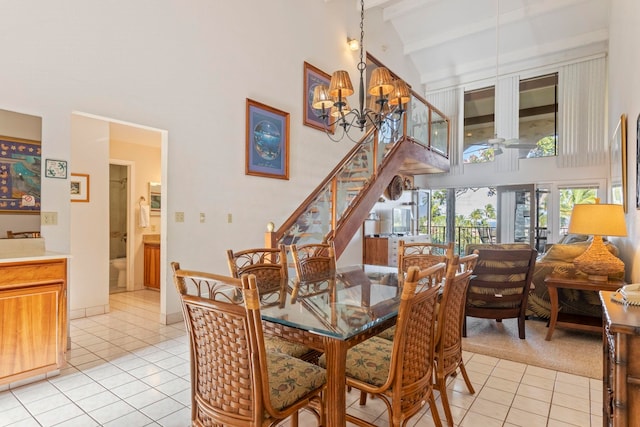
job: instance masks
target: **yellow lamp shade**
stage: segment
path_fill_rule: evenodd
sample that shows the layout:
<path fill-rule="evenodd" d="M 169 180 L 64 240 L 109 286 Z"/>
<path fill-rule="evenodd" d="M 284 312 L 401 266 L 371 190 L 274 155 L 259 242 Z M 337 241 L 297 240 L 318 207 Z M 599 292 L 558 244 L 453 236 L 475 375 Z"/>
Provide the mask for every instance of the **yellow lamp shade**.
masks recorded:
<path fill-rule="evenodd" d="M 574 234 L 598 235 L 603 236 L 626 236 L 627 234 L 624 212 L 623 206 L 618 204 L 578 204 L 574 206 L 571 217 L 568 232 Z"/>
<path fill-rule="evenodd" d="M 587 274 L 589 279 L 593 281 L 606 281 L 612 275 L 624 273 L 625 266 L 621 260 L 610 253 L 603 242 L 602 236 L 626 236 L 627 232 L 623 206 L 614 204 L 599 204 L 597 199 L 595 204 L 578 204 L 574 206 L 571 217 L 568 232 L 574 234 L 594 235 L 592 242 L 585 252 L 573 260 L 574 265 L 580 270 Z"/>
<path fill-rule="evenodd" d="M 402 105 L 408 103 L 410 99 L 410 92 L 408 87 L 406 83 L 401 79 L 397 79 L 394 83 L 394 87 L 393 91 L 389 95 L 389 105 Z"/>
<path fill-rule="evenodd" d="M 327 109 L 332 107 L 334 103 L 333 99 L 330 96 L 328 87 L 325 85 L 315 85 L 313 93 L 312 108 L 317 109 Z"/>
<path fill-rule="evenodd" d="M 393 91 L 394 87 L 393 80 L 390 72 L 387 68 L 383 67 L 378 67 L 372 71 L 371 77 L 370 79 L 368 93 L 375 96 L 383 96 L 387 95 Z"/>
<path fill-rule="evenodd" d="M 354 91 L 351 80 L 347 71 L 343 70 L 339 70 L 334 72 L 331 78 L 329 89 L 329 93 L 331 97 L 336 98 L 340 97 L 345 98 L 353 94 Z"/>

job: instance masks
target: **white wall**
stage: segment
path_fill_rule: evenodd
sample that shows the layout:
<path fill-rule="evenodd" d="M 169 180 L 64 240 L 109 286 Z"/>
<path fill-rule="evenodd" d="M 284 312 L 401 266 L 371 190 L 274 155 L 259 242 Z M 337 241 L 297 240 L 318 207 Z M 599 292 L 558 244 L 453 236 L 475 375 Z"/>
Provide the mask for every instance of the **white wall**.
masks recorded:
<path fill-rule="evenodd" d="M 628 233 L 628 237 L 615 240 L 621 250 L 621 255 L 626 266 L 627 281 L 634 283 L 640 282 L 640 254 L 638 250 L 640 238 L 640 216 L 636 207 L 637 176 L 636 167 L 638 161 L 637 154 L 637 140 L 636 129 L 637 119 L 640 112 L 640 26 L 636 25 L 640 17 L 640 3 L 636 0 L 616 0 L 611 2 L 609 60 L 609 135 L 612 135 L 621 114 L 626 114 L 628 119 L 627 157 L 628 185 L 628 212 L 626 216 Z"/>
<path fill-rule="evenodd" d="M 89 174 L 89 202 L 77 202 L 71 203 L 70 215 L 71 219 L 71 273 L 69 290 L 70 294 L 70 317 L 74 318 L 88 316 L 108 312 L 109 300 L 109 169 L 108 159 L 109 151 L 109 125 L 103 121 L 77 115 L 71 117 L 73 147 L 69 169 L 71 173 Z M 67 181 L 66 195 L 60 195 L 69 201 L 69 185 Z M 46 236 L 45 243 L 49 244 Z"/>
<path fill-rule="evenodd" d="M 70 171 L 86 171 L 91 168 L 92 202 L 88 204 L 69 203 L 69 181 L 48 179 L 43 182 L 43 211 L 58 211 L 58 225 L 41 227 L 48 249 L 72 253 L 71 304 L 75 309 L 102 306 L 108 302 L 108 247 L 92 238 L 107 209 L 93 198 L 107 189 L 108 161 L 103 172 L 100 157 L 109 153 L 95 142 L 107 133 L 84 128 L 84 120 L 72 119 L 72 112 L 76 111 L 168 130 L 166 203 L 168 216 L 166 261 L 180 261 L 185 268 L 227 273 L 225 250 L 262 246 L 265 226 L 271 220 L 279 226 L 352 146 L 351 142 L 331 143 L 323 133 L 302 125 L 303 61 L 307 61 L 328 72 L 341 68 L 349 70 L 355 80 L 357 55 L 346 48 L 346 38 L 359 34 L 359 12 L 352 1 L 246 0 L 224 2 L 205 0 L 170 1 L 166 0 L 111 1 L 73 0 L 62 3 L 29 0 L 4 3 L 0 19 L 0 47 L 4 60 L 0 72 L 0 107 L 43 117 L 43 157 L 70 160 Z M 245 176 L 245 101 L 247 97 L 291 113 L 290 181 Z M 396 33 L 374 12 L 365 25 L 373 40 L 368 50 L 416 88 L 420 88 L 418 73 L 403 56 Z M 167 267 L 165 279 L 170 289 L 161 297 L 163 317 L 178 312 L 178 299 Z M 185 223 L 173 222 L 175 211 L 185 212 Z M 199 223 L 199 212 L 206 214 L 207 222 Z M 357 259 L 358 249 L 349 252 L 350 259 Z M 233 214 L 233 223 L 226 223 L 228 213 Z"/>

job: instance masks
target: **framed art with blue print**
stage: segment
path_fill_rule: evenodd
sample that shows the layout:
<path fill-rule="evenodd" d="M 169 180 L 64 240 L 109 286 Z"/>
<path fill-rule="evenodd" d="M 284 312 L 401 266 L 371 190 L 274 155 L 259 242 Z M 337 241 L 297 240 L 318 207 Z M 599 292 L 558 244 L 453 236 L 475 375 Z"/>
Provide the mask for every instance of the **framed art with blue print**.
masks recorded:
<path fill-rule="evenodd" d="M 329 126 L 324 122 L 320 116 L 322 111 L 312 107 L 313 96 L 314 88 L 319 85 L 324 85 L 329 88 L 331 76 L 318 68 L 304 61 L 304 70 L 303 105 L 304 117 L 303 124 L 310 127 L 329 132 L 329 133 L 333 134 L 335 125 Z"/>
<path fill-rule="evenodd" d="M 41 143 L 37 141 L 0 136 L 0 212 L 9 213 L 28 213 L 35 214 L 40 213 L 41 199 Z"/>
<path fill-rule="evenodd" d="M 246 103 L 246 152 L 245 171 L 246 175 L 250 175 L 289 180 L 289 113 L 274 108 L 247 98 Z"/>

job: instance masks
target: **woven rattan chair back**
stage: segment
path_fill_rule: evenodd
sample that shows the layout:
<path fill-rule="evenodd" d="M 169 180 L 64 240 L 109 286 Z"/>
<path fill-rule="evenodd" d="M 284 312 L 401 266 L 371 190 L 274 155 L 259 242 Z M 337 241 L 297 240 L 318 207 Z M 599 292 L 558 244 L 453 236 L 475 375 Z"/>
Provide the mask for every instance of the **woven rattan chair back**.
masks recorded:
<path fill-rule="evenodd" d="M 458 272 L 474 271 L 478 260 L 478 256 L 472 256 L 478 254 L 471 254 L 466 256 L 460 256 L 458 262 Z"/>
<path fill-rule="evenodd" d="M 446 244 L 426 243 L 407 243 L 400 239 L 398 246 L 398 278 L 400 285 L 410 266 L 415 266 L 422 270 L 434 265 L 442 262 L 447 263 L 450 258 L 454 255 L 454 241 Z"/>
<path fill-rule="evenodd" d="M 249 249 L 235 252 L 231 249 L 227 250 L 227 258 L 229 270 L 232 277 L 239 278 L 245 274 L 253 274 L 256 278 L 257 284 L 261 299 L 262 306 L 279 304 L 283 305 L 285 300 L 288 276 L 287 260 L 285 246 L 281 244 L 278 248 L 263 248 Z"/>
<path fill-rule="evenodd" d="M 454 256 L 448 265 L 444 286 L 437 317 L 437 324 L 435 354 L 436 388 L 439 390 L 448 425 L 453 427 L 453 419 L 446 391 L 446 379 L 455 373 L 459 368 L 470 393 L 474 395 L 475 392 L 467 374 L 462 355 L 462 324 L 468 284 L 473 272 L 471 268 L 477 260 L 478 254 L 474 254 L 464 257 Z"/>
<path fill-rule="evenodd" d="M 192 426 L 256 426 L 275 425 L 292 415 L 297 419 L 297 410 L 314 402 L 320 409 L 322 384 L 311 392 L 281 408 L 275 408 L 270 397 L 270 373 L 267 361 L 269 355 L 264 346 L 259 299 L 255 276 L 245 275 L 240 279 L 203 272 L 182 270 L 179 263 L 173 262 L 174 282 L 181 297 L 183 313 L 190 338 L 192 411 Z M 300 360 L 283 354 L 295 361 Z M 306 365 L 314 366 L 302 361 L 298 361 Z"/>
<path fill-rule="evenodd" d="M 335 251 L 333 242 L 328 243 L 310 244 L 301 245 L 291 244 L 290 249 L 295 267 L 297 278 L 300 281 L 315 281 L 325 279 L 335 275 L 336 263 Z"/>
<path fill-rule="evenodd" d="M 252 274 L 256 276 L 257 283 L 259 291 L 263 292 L 279 288 L 282 280 L 287 280 L 288 276 L 286 253 L 285 246 L 281 244 L 278 248 L 263 248 L 249 249 L 235 252 L 231 249 L 227 250 L 227 256 L 229 269 L 232 276 L 239 279 L 243 274 Z"/>
<path fill-rule="evenodd" d="M 478 254 L 479 256 L 468 287 L 465 312 L 465 320 L 463 324 L 463 336 L 466 336 L 466 316 L 500 320 L 509 318 L 518 318 L 519 337 L 525 340 L 525 318 L 528 298 L 536 262 L 537 251 L 533 249 L 477 249 L 473 252 Z"/>
<path fill-rule="evenodd" d="M 436 302 L 441 288 L 440 284 L 433 285 L 436 277 L 443 277 L 446 263 L 440 263 L 420 271 L 417 267 L 410 267 L 403 287 L 393 343 L 388 380 L 381 386 L 375 386 L 357 379 L 347 378 L 347 384 L 362 391 L 380 397 L 385 403 L 389 412 L 390 425 L 396 426 L 405 425 L 406 421 L 419 412 L 428 401 L 435 425 L 441 426 L 433 392 L 435 320 Z M 346 419 L 358 425 L 371 425 L 365 421 L 348 414 Z"/>

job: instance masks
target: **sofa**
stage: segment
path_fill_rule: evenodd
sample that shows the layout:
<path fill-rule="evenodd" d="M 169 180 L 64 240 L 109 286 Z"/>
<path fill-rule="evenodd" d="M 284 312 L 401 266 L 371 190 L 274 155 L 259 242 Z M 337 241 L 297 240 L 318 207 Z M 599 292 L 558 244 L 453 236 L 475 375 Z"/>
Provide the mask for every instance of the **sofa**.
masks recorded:
<path fill-rule="evenodd" d="M 534 272 L 531 291 L 528 298 L 528 306 L 527 315 L 544 319 L 549 319 L 551 305 L 547 287 L 544 280 L 549 275 L 575 278 L 586 277 L 586 274 L 576 269 L 573 263 L 573 259 L 583 253 L 591 243 L 587 236 L 567 235 L 559 243 L 547 245 L 545 252 L 538 255 Z M 564 313 L 601 317 L 602 313 L 601 305 L 597 291 L 583 291 L 567 289 L 559 289 L 558 293 L 560 310 Z M 468 244 L 464 252 L 471 253 L 476 249 L 489 246 L 496 249 L 506 249 L 529 248 L 529 244 L 519 243 L 509 243 L 505 244 Z M 613 255 L 618 256 L 618 250 L 611 242 L 604 242 Z M 620 279 L 624 278 L 624 273 L 611 277 Z"/>

